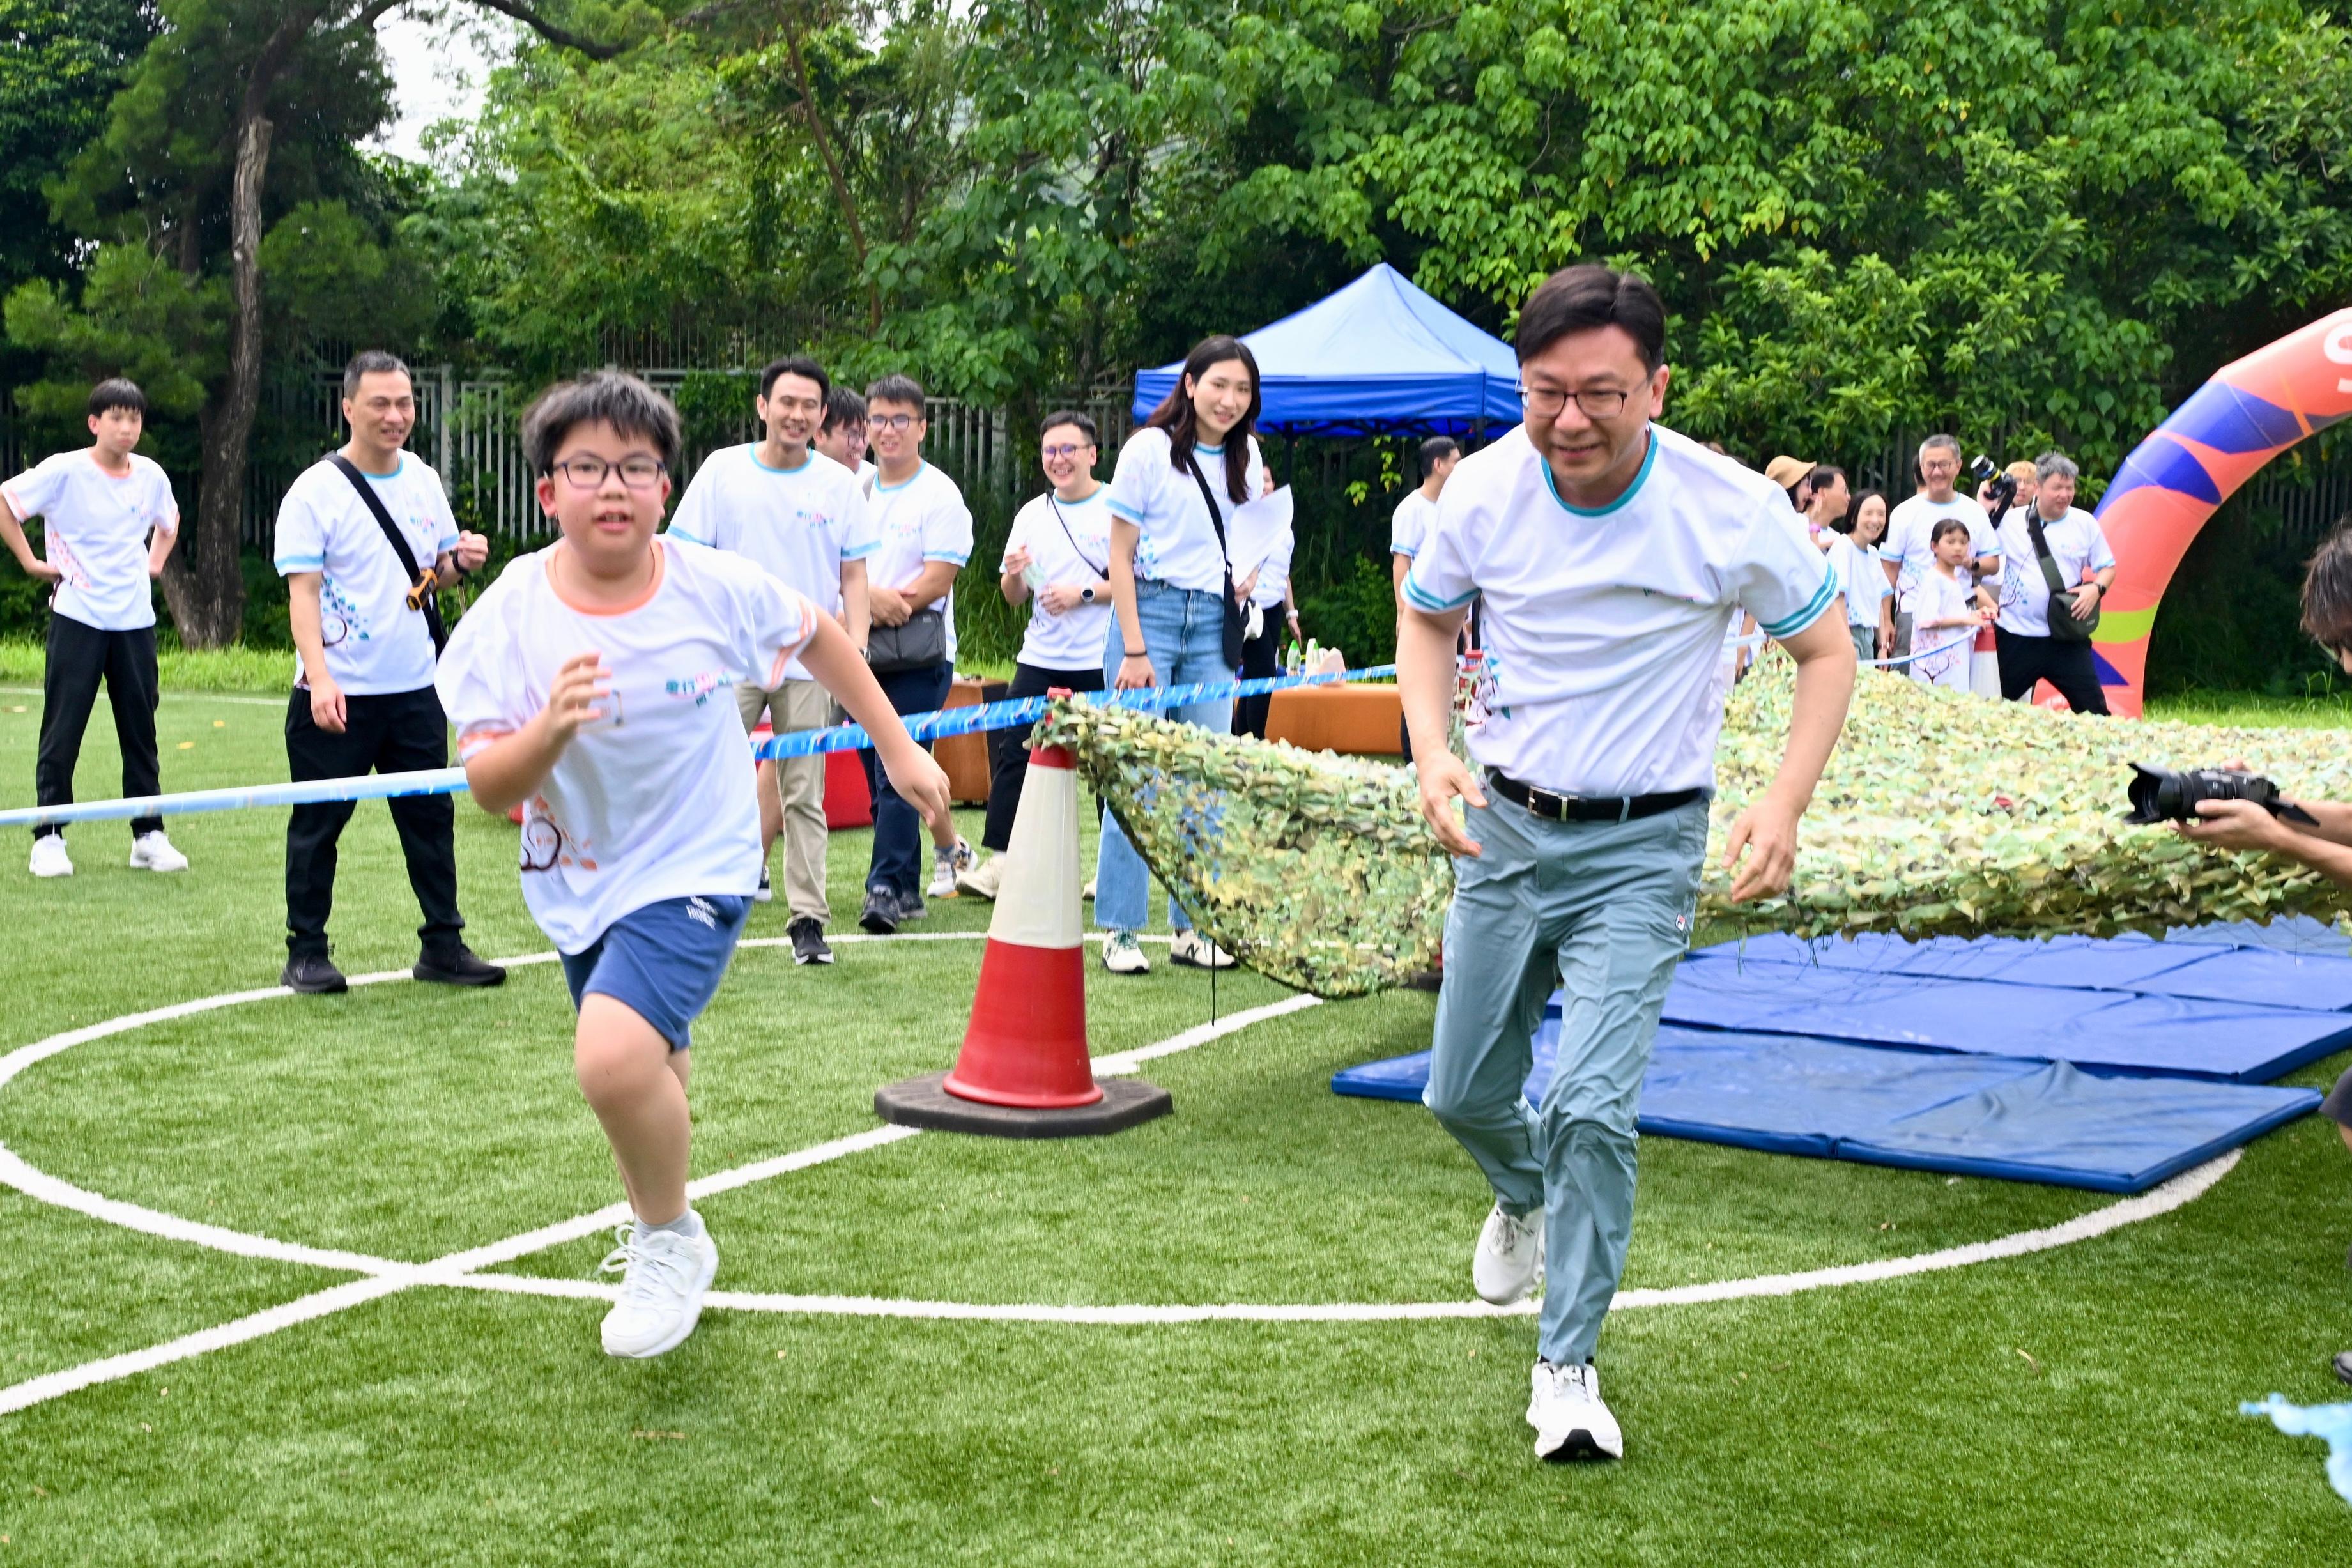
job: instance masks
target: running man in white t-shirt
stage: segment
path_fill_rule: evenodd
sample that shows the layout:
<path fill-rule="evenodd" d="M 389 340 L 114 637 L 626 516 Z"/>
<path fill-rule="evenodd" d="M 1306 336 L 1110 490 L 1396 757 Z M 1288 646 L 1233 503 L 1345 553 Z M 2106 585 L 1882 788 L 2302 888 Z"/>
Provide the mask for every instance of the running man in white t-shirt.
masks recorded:
<path fill-rule="evenodd" d="M 602 1324 L 603 1348 L 613 1356 L 658 1356 L 691 1333 L 718 1263 L 717 1247 L 688 1203 L 689 1031 L 722 978 L 753 898 L 761 860 L 758 804 L 732 689 L 748 682 L 771 689 L 795 658 L 866 727 L 902 796 L 927 817 L 948 810 L 945 775 L 908 737 L 846 634 L 830 616 L 745 557 L 656 535 L 681 440 L 675 407 L 635 377 L 598 372 L 546 391 L 523 417 L 522 447 L 560 542 L 514 561 L 458 625 L 437 675 L 477 804 L 494 814 L 524 805 L 520 873 L 526 905 L 558 949 L 576 1009 L 575 1073 L 612 1145 L 634 1216 L 604 1267 L 623 1274 L 618 1300 Z"/>
<path fill-rule="evenodd" d="M 58 454 L 0 486 L 0 536 L 29 577 L 54 584 L 47 642 L 36 778 L 37 805 L 70 805 L 79 750 L 101 678 L 105 681 L 120 747 L 123 797 L 141 798 L 162 793 L 155 721 L 159 689 L 151 582 L 160 576 L 177 536 L 178 510 L 168 479 L 157 464 L 133 451 L 142 434 L 146 398 L 136 384 L 117 377 L 98 383 L 87 400 L 91 447 Z M 159 816 L 133 819 L 131 868 L 169 872 L 186 868 L 187 859 L 169 842 Z M 68 876 L 74 871 L 60 827 L 36 828 L 28 868 L 36 878 Z M 43 520 L 45 560 L 34 556 L 22 524 L 36 516 Z"/>
<path fill-rule="evenodd" d="M 1949 517 L 1966 523 L 1969 528 L 1971 584 L 2000 571 L 2000 541 L 1984 507 L 1954 489 L 1962 464 L 1958 441 L 1948 434 L 1936 434 L 1924 440 L 1916 455 L 1922 489 L 1893 508 L 1881 550 L 1885 571 L 1895 595 L 1895 658 L 1906 657 L 1917 645 L 1912 632 L 1913 599 L 1921 579 L 1934 565 L 1932 537 L 1936 522 Z"/>
<path fill-rule="evenodd" d="M 821 365 L 804 356 L 778 359 L 764 368 L 754 408 L 767 431 L 763 440 L 715 452 L 698 469 L 671 519 L 668 532 L 679 538 L 747 556 L 837 620 L 858 649 L 866 646 L 869 616 L 866 561 L 879 546 L 864 491 L 852 469 L 811 448 L 833 388 Z M 835 956 L 823 933 L 829 918 L 825 872 L 829 834 L 824 805 L 825 759 L 815 754 L 759 764 L 763 852 L 761 898 L 769 896 L 765 850 L 785 833 L 785 885 L 791 917 L 786 929 L 798 963 L 831 963 Z M 772 687 L 745 682 L 734 693 L 747 733 L 766 715 L 776 735 L 824 729 L 831 723 L 832 699 L 795 659 Z"/>
<path fill-rule="evenodd" d="M 282 500 L 275 529 L 274 564 L 288 582 L 289 621 L 299 663 L 285 724 L 290 779 L 299 782 L 446 767 L 448 724 L 434 686 L 436 656 L 419 577 L 445 588 L 485 562 L 488 539 L 459 529 L 436 474 L 404 446 L 416 419 L 408 367 L 389 353 L 364 350 L 345 367 L 341 412 L 352 435 L 344 447 L 299 475 Z M 501 984 L 506 972 L 473 955 L 461 938 L 452 803 L 446 795 L 396 797 L 387 803 L 423 918 L 416 979 L 477 987 Z M 340 835 L 356 808 L 344 800 L 293 806 L 287 831 L 286 889 L 289 957 L 279 983 L 304 994 L 341 993 L 348 983 L 328 955 Z M 401 537 L 418 573 L 411 575 L 376 514 L 378 507 Z"/>
<path fill-rule="evenodd" d="M 1802 813 L 1837 737 L 1854 681 L 1854 649 L 1835 610 L 1839 587 L 1772 482 L 1654 424 L 1666 389 L 1664 302 L 1643 279 L 1588 265 L 1556 273 L 1525 304 L 1517 333 L 1526 423 L 1461 462 L 1407 579 L 1397 666 L 1426 820 L 1457 859 L 1426 1103 L 1482 1167 L 1496 1197 L 1473 1258 L 1475 1291 L 1498 1305 L 1525 1298 L 1548 1270 L 1528 1418 L 1546 1460 L 1622 1456 L 1622 1431 L 1601 1397 L 1592 1359 L 1631 1237 L 1639 1092 L 1667 986 L 1689 940 L 1707 836 L 1715 743 L 1723 708 L 1715 673 L 1727 627 L 1745 610 L 1798 661 L 1789 744 L 1773 784 L 1729 825 L 1726 866 L 1737 866 L 1734 900 L 1772 896 L 1789 881 Z M 1454 638 L 1472 599 L 1483 600 L 1485 722 L 1469 735 L 1475 773 L 1448 749 Z M 1563 990 L 1559 1062 L 1538 1109 L 1522 1100 L 1536 1031 L 1556 984 Z"/>
<path fill-rule="evenodd" d="M 1391 547 L 1392 581 L 1400 611 L 1403 608 L 1403 582 L 1434 518 L 1444 486 L 1463 455 L 1459 443 L 1450 437 L 1435 436 L 1422 441 L 1417 452 L 1422 481 L 1402 500 L 1392 513 Z"/>

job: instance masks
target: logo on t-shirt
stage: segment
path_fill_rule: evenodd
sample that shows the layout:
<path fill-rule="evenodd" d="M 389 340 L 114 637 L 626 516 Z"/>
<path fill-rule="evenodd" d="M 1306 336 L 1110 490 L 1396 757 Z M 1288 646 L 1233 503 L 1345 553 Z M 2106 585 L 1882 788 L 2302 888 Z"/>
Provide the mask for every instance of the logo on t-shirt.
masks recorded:
<path fill-rule="evenodd" d="M 730 689 L 737 682 L 731 672 L 721 670 L 702 672 L 688 677 L 666 680 L 664 689 L 671 698 L 690 700 L 697 707 L 705 706 L 714 692 Z"/>

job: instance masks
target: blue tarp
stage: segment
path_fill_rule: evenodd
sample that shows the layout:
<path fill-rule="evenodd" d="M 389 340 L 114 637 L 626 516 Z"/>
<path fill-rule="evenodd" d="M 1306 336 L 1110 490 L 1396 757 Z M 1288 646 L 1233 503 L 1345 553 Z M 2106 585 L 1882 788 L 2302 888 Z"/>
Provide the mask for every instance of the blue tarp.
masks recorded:
<path fill-rule="evenodd" d="M 1291 435 L 1349 436 L 1412 431 L 1466 435 L 1483 424 L 1488 435 L 1497 435 L 1521 422 L 1515 351 L 1452 311 L 1383 262 L 1322 301 L 1243 336 L 1260 365 L 1263 402 L 1259 428 Z M 1133 416 L 1140 422 L 1161 402 L 1181 374 L 1181 361 L 1137 373 Z"/>
<path fill-rule="evenodd" d="M 2124 1193 L 2137 1193 L 2317 1107 L 2318 1092 L 2171 1079 L 2097 1077 L 2063 1064 L 1993 1056 L 1899 1051 L 1792 1036 L 1690 1029 L 1661 1027 L 1644 1082 L 1640 1126 L 1644 1132 L 1780 1152 Z M 1336 1092 L 1367 1098 L 1417 1100 L 1428 1079 L 1428 1052 L 1345 1069 L 1331 1079 Z M 1535 1039 L 1528 1097 L 1536 1101 L 1549 1079 L 1557 1043 L 1558 1016 L 1549 1013 Z"/>

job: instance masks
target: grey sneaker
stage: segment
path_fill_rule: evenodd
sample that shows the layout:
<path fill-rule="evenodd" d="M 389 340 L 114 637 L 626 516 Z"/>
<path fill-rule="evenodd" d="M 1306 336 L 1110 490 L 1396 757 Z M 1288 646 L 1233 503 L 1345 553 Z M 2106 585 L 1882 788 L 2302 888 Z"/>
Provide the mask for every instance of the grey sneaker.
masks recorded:
<path fill-rule="evenodd" d="M 875 887 L 868 890 L 859 920 L 860 928 L 871 935 L 887 935 L 894 933 L 898 922 L 898 904 L 895 894 L 886 887 Z"/>

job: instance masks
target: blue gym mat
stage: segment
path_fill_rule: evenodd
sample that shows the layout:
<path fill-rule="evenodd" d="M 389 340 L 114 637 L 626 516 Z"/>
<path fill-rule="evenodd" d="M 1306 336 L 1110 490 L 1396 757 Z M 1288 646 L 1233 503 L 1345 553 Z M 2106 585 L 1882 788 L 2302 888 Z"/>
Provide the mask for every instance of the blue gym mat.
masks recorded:
<path fill-rule="evenodd" d="M 1644 1132 L 1788 1153 L 2050 1184 L 2121 1194 L 2137 1193 L 2317 1107 L 2318 1091 L 2215 1083 L 2189 1079 L 2101 1077 L 2060 1063 L 1990 1056 L 1895 1050 L 1801 1037 L 1695 1029 L 1661 1027 L 1645 1079 L 1640 1126 Z M 1344 1069 L 1331 1079 L 1335 1092 L 1365 1098 L 1418 1101 L 1429 1074 L 1429 1052 Z M 1558 1037 L 1558 1015 L 1549 1012 L 1536 1037 L 1527 1093 L 1535 1101 L 1549 1079 Z"/>

